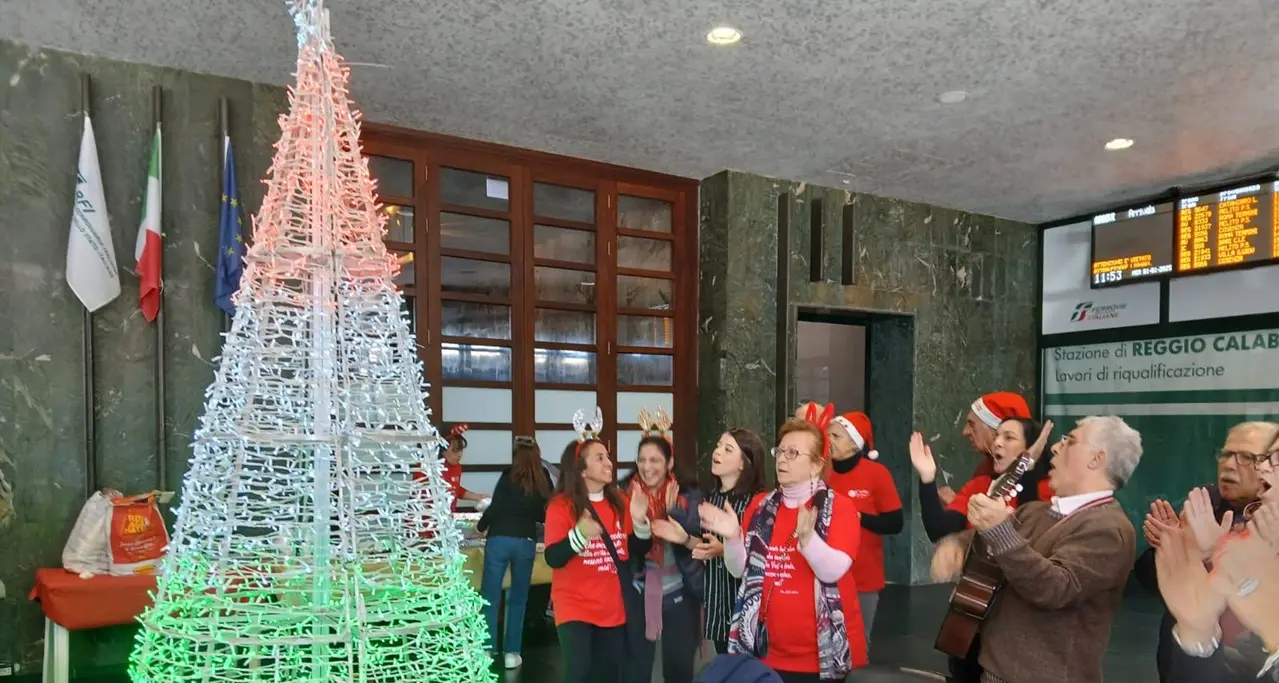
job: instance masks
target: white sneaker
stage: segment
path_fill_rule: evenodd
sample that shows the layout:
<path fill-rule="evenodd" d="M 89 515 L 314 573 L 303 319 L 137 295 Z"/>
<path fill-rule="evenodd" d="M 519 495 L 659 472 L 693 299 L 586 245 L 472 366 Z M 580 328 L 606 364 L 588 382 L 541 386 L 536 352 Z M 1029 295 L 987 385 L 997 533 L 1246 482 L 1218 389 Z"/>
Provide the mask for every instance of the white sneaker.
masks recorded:
<path fill-rule="evenodd" d="M 510 653 L 504 654 L 504 660 L 505 668 L 509 670 L 519 668 L 522 664 L 522 658 L 520 654 Z"/>

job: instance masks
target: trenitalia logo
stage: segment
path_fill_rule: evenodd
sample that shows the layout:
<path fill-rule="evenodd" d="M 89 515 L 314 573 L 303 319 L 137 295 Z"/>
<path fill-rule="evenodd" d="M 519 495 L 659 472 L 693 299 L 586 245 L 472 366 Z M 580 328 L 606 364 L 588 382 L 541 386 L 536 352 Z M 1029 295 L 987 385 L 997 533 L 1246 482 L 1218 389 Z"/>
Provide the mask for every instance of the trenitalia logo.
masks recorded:
<path fill-rule="evenodd" d="M 1071 323 L 1078 323 L 1086 321 L 1116 319 L 1125 308 L 1127 304 L 1113 304 L 1096 307 L 1092 301 L 1085 301 L 1076 305 L 1070 319 Z"/>

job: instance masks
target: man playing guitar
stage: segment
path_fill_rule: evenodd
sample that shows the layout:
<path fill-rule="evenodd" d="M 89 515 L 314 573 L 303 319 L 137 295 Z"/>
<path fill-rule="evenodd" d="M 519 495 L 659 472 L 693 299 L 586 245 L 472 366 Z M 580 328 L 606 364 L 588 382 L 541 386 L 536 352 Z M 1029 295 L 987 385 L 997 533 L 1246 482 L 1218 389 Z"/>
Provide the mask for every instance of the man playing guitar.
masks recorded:
<path fill-rule="evenodd" d="M 1094 416 L 1081 419 L 1075 429 L 1054 446 L 1050 480 L 1057 494 L 1050 502 L 1034 501 L 1011 511 L 1005 502 L 978 493 L 969 500 L 968 520 L 981 535 L 992 559 L 1002 570 L 1006 584 L 982 625 L 980 659 L 983 683 L 1095 683 L 1102 680 L 1102 660 L 1135 550 L 1135 529 L 1112 494 L 1129 480 L 1142 455 L 1141 436 L 1117 416 Z"/>
<path fill-rule="evenodd" d="M 939 543 L 933 563 L 933 579 L 940 581 L 954 581 L 963 567 L 972 532 L 961 533 L 968 529 L 967 504 L 972 495 L 989 492 L 995 479 L 1003 474 L 1041 435 L 1039 425 L 1028 419 L 1029 410 L 1023 398 L 1010 392 L 993 392 L 974 401 L 968 413 L 963 434 L 982 457 L 978 474 L 963 486 L 958 496 L 951 491 L 952 503 L 945 504 L 937 488 L 938 463 L 921 433 L 913 434 L 910 443 L 910 457 L 919 477 L 918 495 L 922 522 L 929 539 Z M 945 633 L 954 610 L 950 610 L 937 646 L 951 656 L 948 665 L 951 680 L 957 683 L 978 683 L 981 672 L 976 659 L 979 652 L 973 624 L 961 624 L 963 634 Z M 1039 450 L 1030 455 L 1032 460 L 1039 461 L 1044 444 L 1039 443 Z M 1032 485 L 1024 499 L 1033 499 L 1039 488 Z M 979 570 L 973 578 L 980 582 L 986 573 Z"/>

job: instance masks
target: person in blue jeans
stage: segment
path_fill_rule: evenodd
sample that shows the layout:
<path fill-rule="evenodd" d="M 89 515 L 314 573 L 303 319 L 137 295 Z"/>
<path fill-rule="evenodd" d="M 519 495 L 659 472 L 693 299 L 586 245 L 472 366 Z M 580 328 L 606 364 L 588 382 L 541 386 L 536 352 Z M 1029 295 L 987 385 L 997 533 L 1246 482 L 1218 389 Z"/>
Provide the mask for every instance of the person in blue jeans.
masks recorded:
<path fill-rule="evenodd" d="M 540 449 L 533 437 L 517 436 L 514 442 L 512 465 L 502 473 L 496 485 L 490 504 L 477 524 L 477 530 L 486 534 L 481 595 L 488 603 L 485 612 L 489 633 L 489 648 L 491 653 L 498 653 L 498 611 L 502 596 L 502 584 L 509 565 L 511 582 L 506 598 L 505 631 L 501 649 L 506 670 L 521 667 L 522 633 L 530 583 L 536 555 L 537 523 L 544 522 L 547 504 L 552 494 L 549 475 L 542 464 Z"/>

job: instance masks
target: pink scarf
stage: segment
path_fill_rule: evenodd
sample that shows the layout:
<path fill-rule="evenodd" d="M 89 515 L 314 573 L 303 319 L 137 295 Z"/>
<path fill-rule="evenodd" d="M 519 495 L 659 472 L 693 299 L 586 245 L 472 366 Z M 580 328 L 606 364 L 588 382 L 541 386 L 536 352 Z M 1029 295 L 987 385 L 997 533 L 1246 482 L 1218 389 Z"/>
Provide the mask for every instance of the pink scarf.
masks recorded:
<path fill-rule="evenodd" d="M 663 624 L 662 618 L 664 598 L 663 589 L 663 579 L 675 575 L 679 575 L 679 567 L 675 564 L 664 567 L 645 567 L 645 585 L 644 589 L 646 636 L 649 641 L 657 641 L 661 634 Z"/>

